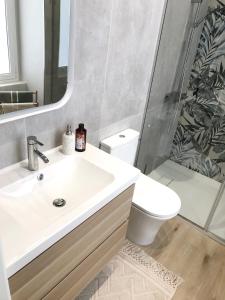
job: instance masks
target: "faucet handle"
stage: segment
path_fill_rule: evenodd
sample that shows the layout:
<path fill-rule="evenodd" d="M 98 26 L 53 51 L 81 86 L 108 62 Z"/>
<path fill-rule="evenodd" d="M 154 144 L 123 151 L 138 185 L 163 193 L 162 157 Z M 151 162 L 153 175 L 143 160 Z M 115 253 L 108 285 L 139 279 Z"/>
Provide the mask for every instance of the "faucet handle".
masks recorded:
<path fill-rule="evenodd" d="M 43 146 L 45 145 L 41 142 L 37 140 L 36 139 L 36 143 L 41 146 Z"/>
<path fill-rule="evenodd" d="M 27 140 L 28 145 L 33 145 L 37 144 L 41 146 L 44 146 L 44 144 L 39 141 L 38 141 L 36 136 L 29 136 L 28 135 Z"/>

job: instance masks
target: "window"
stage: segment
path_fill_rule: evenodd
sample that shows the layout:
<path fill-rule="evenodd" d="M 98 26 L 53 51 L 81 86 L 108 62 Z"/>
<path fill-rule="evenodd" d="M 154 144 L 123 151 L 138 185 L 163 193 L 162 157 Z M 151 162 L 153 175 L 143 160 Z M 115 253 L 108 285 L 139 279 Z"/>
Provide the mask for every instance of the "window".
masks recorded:
<path fill-rule="evenodd" d="M 0 47 L 0 74 L 2 74 L 9 73 L 10 69 L 9 62 L 8 43 L 7 34 L 6 20 L 5 7 L 5 1 L 1 0 L 0 1 L 0 42 L 1 40 Z"/>
<path fill-rule="evenodd" d="M 15 8 L 15 4 L 14 0 L 0 0 L 0 84 L 14 81 L 18 81 L 18 65 L 17 46 L 16 23 L 15 16 L 16 18 Z"/>
<path fill-rule="evenodd" d="M 68 66 L 69 46 L 69 40 L 70 20 L 70 1 L 66 0 L 61 0 L 60 3 L 60 27 L 59 46 L 59 56 L 58 67 L 64 67 Z"/>

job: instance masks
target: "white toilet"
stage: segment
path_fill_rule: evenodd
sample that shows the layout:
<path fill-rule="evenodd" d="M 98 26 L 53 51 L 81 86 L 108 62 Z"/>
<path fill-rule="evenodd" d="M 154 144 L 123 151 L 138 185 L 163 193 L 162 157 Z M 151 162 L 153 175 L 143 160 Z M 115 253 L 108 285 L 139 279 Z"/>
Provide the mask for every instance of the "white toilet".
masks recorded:
<path fill-rule="evenodd" d="M 176 216 L 180 210 L 181 202 L 177 194 L 169 188 L 148 177 L 145 175 L 141 174 L 136 184 L 132 205 L 127 235 L 128 239 L 139 245 L 148 245 L 152 243 L 162 224 L 166 221 Z M 137 131 L 131 129 L 127 129 L 102 141 L 100 145 L 101 149 L 113 155 L 130 164 L 134 164 L 135 157 L 138 144 L 139 134 Z"/>

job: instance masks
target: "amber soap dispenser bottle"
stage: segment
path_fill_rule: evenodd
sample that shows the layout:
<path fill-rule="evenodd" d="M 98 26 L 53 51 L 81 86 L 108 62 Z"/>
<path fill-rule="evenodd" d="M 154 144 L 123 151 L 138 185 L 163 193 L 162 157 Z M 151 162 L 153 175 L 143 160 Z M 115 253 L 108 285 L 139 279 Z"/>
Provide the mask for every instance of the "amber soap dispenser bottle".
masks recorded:
<path fill-rule="evenodd" d="M 79 152 L 82 152 L 86 150 L 86 136 L 87 132 L 85 128 L 84 129 L 84 124 L 82 123 L 80 123 L 78 128 L 76 129 L 75 134 L 75 150 Z"/>

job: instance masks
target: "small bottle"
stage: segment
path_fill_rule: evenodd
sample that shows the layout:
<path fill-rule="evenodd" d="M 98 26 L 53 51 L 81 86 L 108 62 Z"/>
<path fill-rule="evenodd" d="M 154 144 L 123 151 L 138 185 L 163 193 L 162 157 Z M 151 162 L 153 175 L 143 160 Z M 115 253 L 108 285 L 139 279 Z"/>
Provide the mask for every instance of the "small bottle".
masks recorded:
<path fill-rule="evenodd" d="M 79 152 L 82 152 L 86 150 L 86 129 L 84 128 L 84 124 L 82 123 L 80 123 L 78 128 L 76 129 L 75 134 L 75 150 Z"/>
<path fill-rule="evenodd" d="M 70 155 L 74 153 L 74 135 L 71 129 L 71 127 L 72 126 L 68 125 L 67 126 L 66 132 L 63 135 L 63 139 L 62 146 L 63 144 L 62 150 L 65 155 Z"/>

